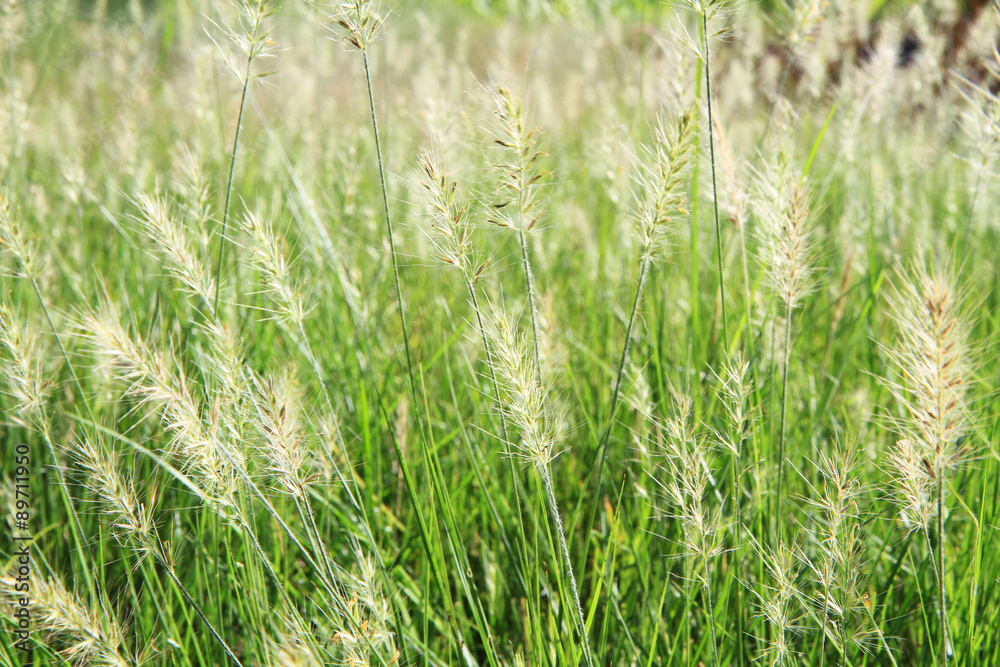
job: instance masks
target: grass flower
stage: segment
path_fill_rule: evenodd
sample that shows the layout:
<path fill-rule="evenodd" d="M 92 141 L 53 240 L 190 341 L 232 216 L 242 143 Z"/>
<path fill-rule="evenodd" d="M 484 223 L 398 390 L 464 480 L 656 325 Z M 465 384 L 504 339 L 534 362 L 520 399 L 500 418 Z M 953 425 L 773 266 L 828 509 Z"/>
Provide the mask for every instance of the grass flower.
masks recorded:
<path fill-rule="evenodd" d="M 890 461 L 894 469 L 903 509 L 913 516 L 911 520 L 927 534 L 928 519 L 933 519 L 936 533 L 935 570 L 938 583 L 939 629 L 937 660 L 941 664 L 948 663 L 953 652 L 948 624 L 945 551 L 947 543 L 945 521 L 947 513 L 946 478 L 972 455 L 966 436 L 972 425 L 965 396 L 971 388 L 975 354 L 969 340 L 971 324 L 965 313 L 964 295 L 950 271 L 929 270 L 917 265 L 910 273 L 899 272 L 890 299 L 890 310 L 898 333 L 896 342 L 882 346 L 900 375 L 898 380 L 885 379 L 885 384 L 905 412 L 891 419 L 903 437 Z M 933 488 L 933 500 L 927 496 Z"/>
<path fill-rule="evenodd" d="M 160 195 L 139 194 L 132 199 L 139 212 L 133 219 L 166 262 L 168 272 L 183 285 L 184 291 L 201 299 L 210 314 L 214 314 L 214 282 L 200 254 L 196 252 L 186 229 L 171 213 L 165 199 Z"/>
<path fill-rule="evenodd" d="M 151 650 L 135 655 L 130 655 L 127 651 L 129 635 L 128 629 L 122 626 L 114 615 L 108 613 L 110 600 L 102 600 L 100 607 L 90 608 L 72 592 L 67 590 L 59 579 L 43 576 L 32 578 L 30 591 L 32 619 L 35 629 L 44 632 L 48 637 L 46 644 L 61 646 L 60 652 L 63 657 L 74 664 L 99 665 L 109 667 L 132 667 L 149 663 L 153 656 Z M 25 594 L 19 590 L 18 581 L 12 576 L 0 577 L 0 601 L 6 606 L 13 606 Z"/>
<path fill-rule="evenodd" d="M 810 225 L 808 193 L 804 184 L 790 179 L 786 172 L 787 166 L 770 167 L 759 179 L 758 215 L 761 221 L 761 261 L 775 296 L 784 307 L 785 333 L 782 354 L 782 389 L 780 426 L 778 450 L 778 479 L 776 499 L 776 513 L 781 514 L 784 495 L 784 476 L 787 421 L 788 375 L 792 344 L 792 315 L 796 306 L 812 288 L 812 276 L 814 272 L 814 235 Z"/>
<path fill-rule="evenodd" d="M 500 156 L 494 164 L 499 178 L 497 185 L 497 199 L 493 205 L 494 216 L 490 221 L 499 227 L 513 229 L 518 237 L 529 307 L 536 381 L 540 385 L 542 367 L 538 301 L 528 248 L 527 235 L 542 217 L 539 208 L 539 190 L 549 174 L 540 169 L 540 161 L 545 155 L 538 147 L 538 129 L 528 129 L 524 117 L 522 102 L 503 86 L 499 86 L 491 93 L 497 124 L 495 131 L 494 145 L 500 149 Z"/>

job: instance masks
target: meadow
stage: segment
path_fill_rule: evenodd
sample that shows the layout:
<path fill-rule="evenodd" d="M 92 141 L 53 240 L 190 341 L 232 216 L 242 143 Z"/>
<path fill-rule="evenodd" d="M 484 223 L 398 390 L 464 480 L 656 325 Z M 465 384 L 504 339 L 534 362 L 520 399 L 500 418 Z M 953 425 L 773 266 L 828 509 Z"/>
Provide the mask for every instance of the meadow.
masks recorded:
<path fill-rule="evenodd" d="M 306 3 L 294 0 L 2 2 L 0 133 L 0 450 L 4 538 L 0 543 L 1 664 L 546 667 L 1000 665 L 1000 360 L 1000 183 L 1000 11 L 981 2 L 796 1 L 762 3 L 565 0 Z"/>

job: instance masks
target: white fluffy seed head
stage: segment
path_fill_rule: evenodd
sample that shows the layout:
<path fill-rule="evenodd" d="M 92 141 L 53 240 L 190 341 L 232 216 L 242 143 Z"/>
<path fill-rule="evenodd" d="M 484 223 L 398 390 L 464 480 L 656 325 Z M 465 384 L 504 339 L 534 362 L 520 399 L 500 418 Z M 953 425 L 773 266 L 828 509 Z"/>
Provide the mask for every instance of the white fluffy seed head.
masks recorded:
<path fill-rule="evenodd" d="M 227 505 L 232 504 L 239 477 L 233 466 L 243 466 L 242 456 L 222 442 L 216 429 L 202 418 L 202 407 L 191 387 L 191 382 L 171 352 L 154 350 L 137 335 L 130 334 L 121 324 L 113 308 L 107 303 L 101 311 L 91 310 L 82 314 L 78 327 L 80 334 L 102 366 L 110 370 L 112 376 L 126 387 L 127 393 L 137 398 L 140 405 L 147 405 L 159 414 L 163 430 L 172 435 L 167 454 L 180 457 L 185 470 L 195 470 L 200 481 L 217 501 Z"/>
<path fill-rule="evenodd" d="M 787 309 L 793 309 L 813 288 L 815 249 L 814 233 L 811 228 L 809 198 L 805 184 L 790 177 L 787 165 L 768 165 L 757 177 L 757 191 L 754 204 L 760 223 L 760 260 L 773 291 Z"/>
<path fill-rule="evenodd" d="M 759 544 L 751 534 L 750 539 L 758 558 L 764 563 L 768 577 L 766 582 L 761 582 L 754 592 L 758 602 L 759 614 L 771 627 L 766 639 L 761 638 L 761 648 L 758 656 L 765 664 L 775 667 L 791 664 L 794 654 L 794 648 L 790 636 L 797 630 L 796 623 L 798 616 L 798 601 L 800 594 L 798 587 L 798 560 L 794 550 L 780 542 L 776 550 Z"/>
<path fill-rule="evenodd" d="M 637 161 L 635 226 L 644 257 L 654 257 L 664 246 L 671 229 L 671 222 L 679 215 L 684 214 L 683 203 L 684 176 L 690 162 L 696 123 L 695 109 L 691 106 L 669 126 L 661 119 L 655 131 L 655 144 L 645 148 Z"/>
<path fill-rule="evenodd" d="M 491 93 L 497 124 L 491 129 L 494 137 L 493 144 L 498 150 L 495 166 L 498 176 L 497 191 L 490 222 L 502 228 L 509 228 L 525 234 L 533 229 L 543 215 L 539 208 L 539 190 L 549 174 L 540 168 L 540 161 L 546 155 L 538 147 L 539 128 L 528 129 L 525 122 L 522 102 L 503 86 L 498 86 Z"/>
<path fill-rule="evenodd" d="M 158 542 L 155 538 L 152 513 L 152 503 L 147 504 L 140 501 L 132 477 L 121 472 L 118 455 L 104 443 L 86 438 L 78 438 L 72 444 L 70 453 L 82 475 L 82 483 L 101 503 L 103 516 L 108 520 L 113 533 L 121 545 L 134 550 L 141 557 L 158 554 Z"/>
<path fill-rule="evenodd" d="M 18 277 L 38 275 L 39 264 L 38 242 L 26 231 L 21 223 L 19 210 L 6 188 L 0 188 L 0 252 L 9 255 L 14 259 L 16 268 L 14 276 Z"/>
<path fill-rule="evenodd" d="M 420 184 L 424 193 L 424 202 L 428 214 L 422 218 L 421 230 L 434 247 L 435 257 L 449 266 L 459 269 L 467 281 L 475 282 L 485 267 L 485 263 L 478 265 L 472 254 L 472 238 L 473 226 L 468 207 L 459 200 L 457 182 L 449 178 L 429 152 L 420 155 Z"/>
<path fill-rule="evenodd" d="M 250 265 L 260 273 L 265 292 L 272 298 L 276 305 L 275 316 L 297 331 L 301 327 L 309 311 L 304 302 L 300 285 L 293 275 L 290 262 L 287 258 L 281 241 L 275 232 L 271 220 L 253 211 L 247 211 L 240 220 L 240 226 L 247 239 L 247 248 Z"/>
<path fill-rule="evenodd" d="M 22 325 L 4 302 L 0 302 L 0 348 L 5 349 L 7 354 L 0 360 L 0 370 L 7 381 L 9 393 L 16 402 L 13 419 L 24 426 L 34 428 L 46 428 L 45 406 L 54 384 L 46 380 L 45 357 L 38 339 L 27 327 Z"/>
<path fill-rule="evenodd" d="M 923 452 L 924 448 L 920 447 L 911 439 L 904 439 L 897 442 L 889 457 L 889 464 L 895 487 L 895 497 L 900 509 L 902 519 L 904 524 L 910 532 L 922 529 L 927 529 L 936 511 L 936 503 L 934 494 L 935 480 L 931 463 Z"/>
<path fill-rule="evenodd" d="M 534 466 L 544 467 L 555 457 L 556 434 L 550 418 L 547 391 L 538 384 L 536 371 L 532 355 L 532 344 L 528 335 L 516 330 L 516 326 L 508 314 L 491 304 L 489 312 L 483 313 L 486 333 L 493 351 L 492 360 L 495 365 L 495 373 L 501 390 L 502 408 L 513 426 L 521 432 L 520 443 L 507 443 L 514 449 L 509 453 Z"/>
<path fill-rule="evenodd" d="M 171 211 L 168 203 L 164 197 L 158 194 L 149 194 L 143 193 L 132 198 L 132 202 L 139 211 L 132 218 L 165 261 L 168 272 L 183 285 L 183 291 L 200 298 L 201 305 L 214 314 L 214 303 L 215 281 L 206 267 L 201 254 L 195 251 L 196 245 L 191 241 L 188 231 Z"/>
<path fill-rule="evenodd" d="M 742 451 L 742 443 L 754 436 L 760 417 L 760 411 L 750 402 L 753 388 L 750 362 L 743 356 L 742 352 L 738 351 L 725 362 L 722 374 L 717 376 L 719 383 L 719 392 L 728 422 L 727 427 L 719 435 L 719 442 L 735 455 L 740 456 Z"/>
<path fill-rule="evenodd" d="M 268 465 L 267 470 L 283 492 L 298 498 L 304 497 L 307 486 L 313 478 L 309 471 L 309 458 L 305 437 L 298 422 L 298 403 L 293 394 L 290 377 L 264 378 L 254 375 L 252 398 L 248 419 L 255 427 L 261 440 L 260 449 Z"/>
<path fill-rule="evenodd" d="M 899 272 L 889 299 L 890 310 L 897 332 L 897 339 L 892 345 L 881 345 L 898 372 L 898 380 L 884 379 L 883 383 L 904 408 L 905 416 L 893 418 L 894 424 L 901 433 L 907 448 L 917 453 L 930 467 L 929 474 L 935 479 L 946 474 L 971 456 L 966 436 L 971 429 L 971 419 L 965 398 L 971 384 L 976 355 L 968 340 L 972 326 L 964 311 L 964 294 L 956 285 L 956 280 L 949 270 L 935 271 L 918 266 L 908 273 Z"/>
<path fill-rule="evenodd" d="M 665 493 L 670 508 L 666 516 L 680 521 L 683 531 L 681 545 L 686 556 L 696 558 L 699 565 L 692 573 L 703 585 L 708 585 L 708 562 L 723 552 L 721 509 L 709 507 L 705 501 L 711 479 L 710 451 L 704 437 L 698 433 L 691 396 L 674 391 L 673 412 L 662 425 L 664 434 L 662 460 L 655 481 Z"/>
<path fill-rule="evenodd" d="M 237 15 L 235 22 L 228 22 L 222 19 L 212 22 L 215 30 L 208 33 L 227 67 L 237 79 L 243 81 L 268 75 L 267 74 L 253 75 L 251 68 L 253 60 L 271 57 L 275 54 L 276 46 L 266 25 L 267 20 L 274 12 L 274 3 L 269 0 L 235 0 Z"/>
<path fill-rule="evenodd" d="M 115 617 L 105 612 L 111 605 L 105 600 L 100 607 L 89 608 L 74 594 L 66 589 L 60 580 L 43 576 L 34 576 L 31 581 L 32 622 L 35 628 L 54 638 L 63 646 L 61 654 L 73 664 L 91 664 L 109 667 L 126 667 L 147 662 L 148 654 L 141 656 L 130 656 L 124 652 L 128 634 Z M 15 606 L 25 594 L 20 589 L 19 581 L 11 576 L 0 577 L 0 602 L 7 607 Z"/>

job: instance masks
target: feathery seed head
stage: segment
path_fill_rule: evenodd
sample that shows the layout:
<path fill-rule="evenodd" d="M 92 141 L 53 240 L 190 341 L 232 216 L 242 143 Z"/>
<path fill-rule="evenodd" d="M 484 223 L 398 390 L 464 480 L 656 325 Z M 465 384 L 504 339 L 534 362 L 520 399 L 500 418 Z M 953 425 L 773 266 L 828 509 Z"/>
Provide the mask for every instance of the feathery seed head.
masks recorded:
<path fill-rule="evenodd" d="M 84 486 L 99 499 L 104 507 L 104 512 L 119 543 L 136 551 L 140 556 L 159 555 L 152 515 L 152 503 L 147 505 L 139 500 L 132 477 L 123 475 L 119 468 L 117 453 L 109 450 L 103 442 L 77 438 L 72 444 L 70 452 L 78 467 L 84 473 L 82 477 Z"/>
<path fill-rule="evenodd" d="M 716 153 L 721 185 L 720 196 L 720 205 L 726 218 L 737 229 L 742 231 L 746 224 L 750 202 L 745 171 L 745 162 L 738 159 L 728 138 L 728 134 L 716 116 L 713 120 L 716 143 Z"/>
<path fill-rule="evenodd" d="M 209 31 L 208 36 L 218 48 L 227 66 L 237 79 L 244 81 L 267 76 L 271 73 L 252 75 L 251 67 L 254 59 L 272 57 L 277 49 L 264 22 L 275 12 L 274 3 L 270 0 L 234 0 L 237 12 L 237 20 L 235 25 L 230 25 L 221 19 L 212 22 L 216 29 L 230 44 L 230 48 L 223 47 Z"/>
<path fill-rule="evenodd" d="M 277 304 L 276 316 L 296 330 L 300 329 L 309 311 L 303 300 L 300 286 L 292 275 L 290 263 L 285 256 L 280 239 L 276 236 L 270 220 L 252 211 L 247 211 L 241 219 L 241 229 L 248 238 L 249 262 L 261 275 L 266 291 Z"/>
<path fill-rule="evenodd" d="M 346 33 L 343 40 L 364 53 L 370 44 L 377 38 L 385 23 L 385 17 L 379 13 L 379 3 L 374 0 L 350 0 L 340 3 L 336 14 L 331 17 Z"/>
<path fill-rule="evenodd" d="M 539 162 L 546 154 L 537 148 L 539 129 L 526 130 L 521 100 L 515 97 L 504 86 L 499 86 L 491 93 L 498 122 L 493 143 L 500 149 L 500 156 L 496 163 L 499 179 L 497 185 L 498 200 L 493 204 L 494 216 L 490 221 L 500 227 L 511 228 L 523 233 L 530 231 L 540 219 L 541 213 L 538 209 L 538 190 L 549 173 L 540 169 Z"/>
<path fill-rule="evenodd" d="M 12 200 L 8 191 L 4 188 L 0 188 L 0 252 L 11 255 L 14 259 L 18 268 L 17 277 L 38 275 L 38 241 L 27 234 L 20 221 L 20 213 L 17 206 Z"/>
<path fill-rule="evenodd" d="M 756 206 L 761 223 L 761 262 L 764 266 L 772 287 L 787 309 L 793 309 L 803 297 L 811 291 L 815 250 L 809 215 L 808 193 L 805 185 L 788 177 L 785 166 L 776 167 L 770 166 L 758 178 L 758 195 Z"/>
<path fill-rule="evenodd" d="M 521 432 L 521 444 L 509 443 L 516 451 L 510 453 L 535 466 L 544 467 L 556 456 L 555 447 L 556 440 L 555 431 L 548 414 L 548 399 L 545 389 L 538 384 L 536 372 L 532 357 L 532 342 L 526 334 L 518 332 L 508 315 L 490 303 L 490 311 L 484 314 L 484 325 L 493 350 L 492 360 L 495 365 L 496 377 L 502 391 L 502 408 L 512 424 Z"/>
<path fill-rule="evenodd" d="M 425 221 L 424 233 L 433 245 L 436 251 L 435 257 L 449 265 L 458 268 L 469 282 L 475 282 L 486 267 L 485 263 L 477 267 L 472 266 L 475 262 L 471 257 L 471 235 L 473 228 L 468 209 L 457 200 L 458 185 L 443 173 L 433 158 L 428 153 L 422 153 L 419 159 L 421 170 L 421 185 L 425 193 L 425 199 L 430 219 Z"/>
<path fill-rule="evenodd" d="M 0 4 L 0 35 L 2 35 L 5 43 L 16 45 L 25 38 L 27 17 L 25 16 L 24 7 L 18 0 L 3 0 Z"/>
<path fill-rule="evenodd" d="M 796 0 L 787 8 L 788 14 L 787 20 L 788 24 L 785 34 L 786 42 L 793 53 L 802 45 L 813 40 L 817 27 L 822 23 L 826 9 L 830 4 L 828 0 Z"/>
<path fill-rule="evenodd" d="M 794 551 L 781 542 L 776 550 L 760 545 L 751 534 L 750 540 L 757 555 L 764 564 L 770 580 L 767 584 L 762 582 L 759 590 L 754 590 L 760 609 L 760 615 L 772 627 L 767 640 L 761 639 L 762 649 L 757 658 L 762 660 L 771 667 L 777 667 L 789 664 L 794 656 L 794 649 L 789 637 L 796 629 L 796 604 L 800 594 L 797 587 L 798 572 L 797 559 Z"/>
<path fill-rule="evenodd" d="M 693 574 L 703 585 L 708 585 L 708 562 L 723 551 L 720 509 L 706 507 L 705 500 L 711 476 L 708 446 L 704 440 L 697 432 L 693 400 L 687 395 L 674 391 L 673 411 L 662 426 L 666 437 L 662 454 L 664 463 L 660 468 L 663 478 L 654 480 L 664 491 L 673 510 L 668 516 L 680 520 L 683 530 L 682 545 L 686 556 L 697 557 L 699 566 L 694 569 Z"/>
<path fill-rule="evenodd" d="M 55 638 L 63 648 L 59 651 L 71 663 L 80 665 L 89 664 L 111 667 L 126 667 L 145 664 L 150 654 L 131 656 L 123 653 L 126 642 L 127 634 L 116 618 L 105 611 L 111 605 L 102 600 L 100 608 L 87 608 L 77 596 L 66 589 L 60 580 L 43 576 L 32 577 L 31 586 L 32 620 L 38 630 Z M 0 602 L 5 606 L 16 606 L 25 595 L 19 580 L 11 576 L 0 577 Z"/>
<path fill-rule="evenodd" d="M 246 370 L 242 343 L 230 325 L 213 320 L 202 324 L 198 327 L 210 344 L 206 357 L 201 364 L 203 372 L 218 379 L 221 391 L 235 402 L 245 388 L 246 382 Z"/>
<path fill-rule="evenodd" d="M 159 194 L 150 195 L 143 193 L 132 198 L 133 203 L 140 212 L 132 218 L 166 261 L 168 272 L 182 283 L 185 292 L 198 297 L 211 313 L 213 309 L 214 281 L 210 272 L 206 268 L 201 255 L 194 252 L 187 230 L 170 212 L 168 202 Z"/>
<path fill-rule="evenodd" d="M 183 212 L 188 224 L 198 230 L 200 235 L 205 232 L 205 228 L 211 217 L 211 190 L 198 149 L 185 143 L 178 146 L 174 152 L 172 163 L 173 172 L 172 189 L 179 196 Z M 199 247 L 204 250 L 207 246 L 207 239 L 199 237 Z"/>
<path fill-rule="evenodd" d="M 147 404 L 160 413 L 163 429 L 172 435 L 169 454 L 179 454 L 186 468 L 197 470 L 201 479 L 215 495 L 214 501 L 230 505 L 238 480 L 234 465 L 244 465 L 238 453 L 224 454 L 224 446 L 214 428 L 207 428 L 201 414 L 201 407 L 190 388 L 190 382 L 172 354 L 152 350 L 137 334 L 134 338 L 120 323 L 112 307 L 106 303 L 103 312 L 89 311 L 83 314 L 78 328 L 94 354 L 126 388 L 127 393 L 139 399 L 139 406 Z"/>
<path fill-rule="evenodd" d="M 682 187 L 684 183 L 684 174 L 689 163 L 695 128 L 695 107 L 690 107 L 669 127 L 661 120 L 656 129 L 656 141 L 654 146 L 645 148 L 638 165 L 637 188 L 638 207 L 635 216 L 637 230 L 644 258 L 655 255 L 664 245 L 670 222 L 680 213 L 684 213 Z"/>
<path fill-rule="evenodd" d="M 253 375 L 254 386 L 252 411 L 250 419 L 255 425 L 262 439 L 262 451 L 269 464 L 268 472 L 273 473 L 282 490 L 296 497 L 302 497 L 313 476 L 304 474 L 307 470 L 307 451 L 304 437 L 298 424 L 296 406 L 292 398 L 288 379 L 276 382 L 271 378 L 264 379 Z"/>
<path fill-rule="evenodd" d="M 45 379 L 44 356 L 37 338 L 25 326 L 21 325 L 5 303 L 0 302 L 0 346 L 6 349 L 7 355 L 0 363 L 0 370 L 7 379 L 10 394 L 16 401 L 14 420 L 27 427 L 38 427 L 45 428 L 45 405 L 53 384 Z"/>
<path fill-rule="evenodd" d="M 751 404 L 750 399 L 753 389 L 750 362 L 746 360 L 739 350 L 725 362 L 722 375 L 718 377 L 720 384 L 719 390 L 729 426 L 720 435 L 720 442 L 735 455 L 740 456 L 742 449 L 742 443 L 752 437 L 756 430 L 760 417 L 759 409 Z"/>
<path fill-rule="evenodd" d="M 934 497 L 935 477 L 929 460 L 925 455 L 922 448 L 910 439 L 903 439 L 897 443 L 888 460 L 896 486 L 897 502 L 900 506 L 902 519 L 909 532 L 927 528 L 935 514 L 936 504 Z"/>
<path fill-rule="evenodd" d="M 908 448 L 915 448 L 930 465 L 932 477 L 943 476 L 969 458 L 970 452 L 963 443 L 970 428 L 970 418 L 965 396 L 971 384 L 975 353 L 968 341 L 971 324 L 964 312 L 964 293 L 956 287 L 956 280 L 949 270 L 931 272 L 918 265 L 907 275 L 901 271 L 889 298 L 892 316 L 898 333 L 896 342 L 891 346 L 882 346 L 899 372 L 900 381 L 883 381 L 906 412 L 906 416 L 893 418 L 893 422 L 903 435 Z"/>
<path fill-rule="evenodd" d="M 395 646 L 395 634 L 392 630 L 392 615 L 386 598 L 379 583 L 374 562 L 355 545 L 355 561 L 358 565 L 358 572 L 349 576 L 345 584 L 350 597 L 344 600 L 342 610 L 351 619 L 341 625 L 334 637 L 349 665 L 394 664 L 398 661 L 399 653 Z"/>
<path fill-rule="evenodd" d="M 817 554 L 812 558 L 800 553 L 800 558 L 811 571 L 814 588 L 812 603 L 820 614 L 824 631 L 842 653 L 854 645 L 866 652 L 872 648 L 880 635 L 869 614 L 865 579 L 867 572 L 866 545 L 860 503 L 864 489 L 858 477 L 861 465 L 857 443 L 853 442 L 845 446 L 835 445 L 833 454 L 821 453 L 814 465 L 820 473 L 822 488 L 812 487 L 813 494 L 804 501 L 817 510 L 814 527 L 807 529 Z"/>

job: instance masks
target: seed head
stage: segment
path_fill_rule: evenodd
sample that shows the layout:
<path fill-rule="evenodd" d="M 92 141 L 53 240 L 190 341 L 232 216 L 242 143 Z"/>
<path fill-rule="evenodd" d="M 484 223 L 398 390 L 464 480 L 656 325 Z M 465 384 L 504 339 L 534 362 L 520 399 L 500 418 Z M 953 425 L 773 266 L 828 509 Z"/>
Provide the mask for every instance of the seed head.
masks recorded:
<path fill-rule="evenodd" d="M 340 3 L 337 13 L 330 18 L 344 31 L 343 37 L 346 42 L 360 51 L 365 52 L 381 31 L 385 22 L 385 17 L 380 15 L 378 3 L 373 0 L 350 0 Z"/>

